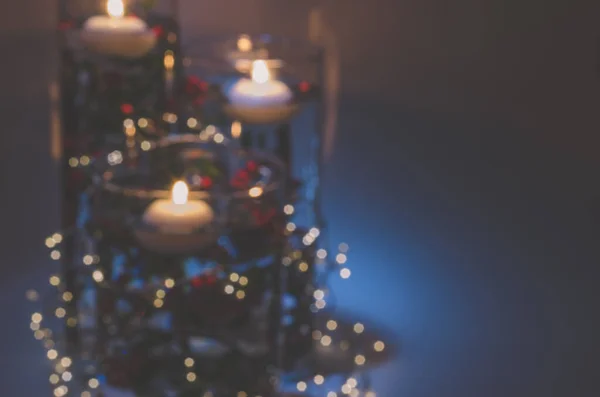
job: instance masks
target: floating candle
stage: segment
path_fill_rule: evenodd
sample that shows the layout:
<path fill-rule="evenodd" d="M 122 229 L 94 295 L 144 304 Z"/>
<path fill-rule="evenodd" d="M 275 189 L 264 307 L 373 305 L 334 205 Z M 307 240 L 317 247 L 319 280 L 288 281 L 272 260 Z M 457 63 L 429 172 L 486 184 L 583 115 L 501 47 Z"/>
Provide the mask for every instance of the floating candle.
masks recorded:
<path fill-rule="evenodd" d="M 258 124 L 281 122 L 292 117 L 298 107 L 293 101 L 293 94 L 289 87 L 281 81 L 271 79 L 267 62 L 261 59 L 252 63 L 252 79 L 244 78 L 240 79 L 224 90 L 229 102 L 225 107 L 226 114 L 245 123 Z"/>
<path fill-rule="evenodd" d="M 108 0 L 107 5 L 107 11 L 108 15 L 99 15 L 89 18 L 84 24 L 81 34 L 81 38 L 84 45 L 95 52 L 112 55 L 135 58 L 145 54 L 154 47 L 156 40 L 154 33 L 150 30 L 144 21 L 136 17 L 124 16 L 125 12 L 124 4 L 122 0 Z"/>
<path fill-rule="evenodd" d="M 235 106 L 251 107 L 256 108 L 268 107 L 286 105 L 292 100 L 292 92 L 286 84 L 280 81 L 271 79 L 269 70 L 267 64 L 264 60 L 257 60 L 252 63 L 252 74 L 251 79 L 245 78 L 238 80 L 229 90 L 227 95 L 231 104 Z"/>
<path fill-rule="evenodd" d="M 211 207 L 205 201 L 188 201 L 189 190 L 185 182 L 179 181 L 173 185 L 171 200 L 157 200 L 152 203 L 145 213 L 143 219 L 145 224 L 159 229 L 162 233 L 169 234 L 188 234 L 211 224 L 214 218 L 214 213 Z"/>

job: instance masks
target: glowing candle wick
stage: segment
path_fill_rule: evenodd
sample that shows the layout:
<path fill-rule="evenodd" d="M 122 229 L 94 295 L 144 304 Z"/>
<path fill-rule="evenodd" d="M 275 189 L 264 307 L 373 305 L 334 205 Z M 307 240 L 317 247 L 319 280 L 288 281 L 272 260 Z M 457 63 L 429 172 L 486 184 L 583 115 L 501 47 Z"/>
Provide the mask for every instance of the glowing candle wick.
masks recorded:
<path fill-rule="evenodd" d="M 107 5 L 107 11 L 110 16 L 114 18 L 121 18 L 125 15 L 124 5 L 122 0 L 108 0 Z"/>
<path fill-rule="evenodd" d="M 179 205 L 183 205 L 187 203 L 188 199 L 189 190 L 187 184 L 182 181 L 177 181 L 174 185 L 172 189 L 172 199 L 173 203 Z"/>

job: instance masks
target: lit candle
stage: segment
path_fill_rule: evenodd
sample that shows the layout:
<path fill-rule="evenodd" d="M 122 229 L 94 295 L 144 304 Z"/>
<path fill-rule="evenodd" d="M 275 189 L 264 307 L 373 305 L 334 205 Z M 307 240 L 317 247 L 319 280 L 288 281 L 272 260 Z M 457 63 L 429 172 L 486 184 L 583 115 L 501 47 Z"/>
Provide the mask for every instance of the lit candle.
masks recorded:
<path fill-rule="evenodd" d="M 89 18 L 84 24 L 81 34 L 82 42 L 90 49 L 97 52 L 112 55 L 135 58 L 144 55 L 154 47 L 156 40 L 154 33 L 150 30 L 145 22 L 136 17 L 124 16 L 125 12 L 125 8 L 122 0 L 108 0 L 107 5 L 107 11 L 108 15 L 99 15 Z"/>
<path fill-rule="evenodd" d="M 143 220 L 145 224 L 156 228 L 161 232 L 165 234 L 188 234 L 211 224 L 214 218 L 214 213 L 211 207 L 205 201 L 188 200 L 189 191 L 186 183 L 182 181 L 177 181 L 172 188 L 172 200 L 157 200 L 152 203 L 144 214 Z"/>
<path fill-rule="evenodd" d="M 230 86 L 225 88 L 225 94 L 230 102 L 224 107 L 228 115 L 243 122 L 253 124 L 270 123 L 279 122 L 291 118 L 298 107 L 293 101 L 293 95 L 290 89 L 285 83 L 271 78 L 266 61 L 262 60 L 252 62 L 251 79 L 245 78 L 240 79 Z"/>
<path fill-rule="evenodd" d="M 292 92 L 286 84 L 280 81 L 271 79 L 269 70 L 267 64 L 264 60 L 257 60 L 252 63 L 251 79 L 243 78 L 236 82 L 229 90 L 227 94 L 231 105 L 246 107 L 259 108 L 286 105 L 292 100 Z"/>

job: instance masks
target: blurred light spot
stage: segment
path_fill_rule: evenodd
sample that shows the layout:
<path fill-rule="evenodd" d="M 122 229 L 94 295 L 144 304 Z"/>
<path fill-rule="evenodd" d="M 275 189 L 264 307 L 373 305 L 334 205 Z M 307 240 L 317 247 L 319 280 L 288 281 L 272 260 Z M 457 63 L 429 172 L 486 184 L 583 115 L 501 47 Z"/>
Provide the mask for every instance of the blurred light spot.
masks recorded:
<path fill-rule="evenodd" d="M 151 143 L 148 141 L 145 140 L 141 142 L 140 146 L 143 151 L 146 151 L 150 150 L 151 146 Z"/>
<path fill-rule="evenodd" d="M 248 52 L 252 50 L 253 46 L 250 36 L 246 35 L 241 35 L 238 39 L 237 43 L 237 47 L 239 51 L 244 52 Z"/>
<path fill-rule="evenodd" d="M 97 270 L 93 272 L 92 276 L 95 281 L 99 283 L 103 281 L 104 280 L 104 276 L 102 272 L 99 270 Z"/>
<path fill-rule="evenodd" d="M 26 298 L 31 301 L 35 301 L 38 300 L 39 296 L 38 292 L 35 290 L 31 289 L 26 292 Z"/>
<path fill-rule="evenodd" d="M 187 121 L 187 126 L 190 128 L 196 128 L 198 125 L 198 120 L 194 118 L 189 118 Z"/>
<path fill-rule="evenodd" d="M 303 392 L 304 391 L 307 389 L 307 385 L 306 383 L 301 381 L 302 382 L 298 382 L 296 386 L 298 390 L 299 391 Z"/>
<path fill-rule="evenodd" d="M 261 187 L 255 186 L 249 190 L 249 196 L 253 198 L 257 198 L 261 196 L 263 194 L 263 190 Z"/>
<path fill-rule="evenodd" d="M 66 310 L 63 308 L 57 308 L 55 311 L 55 316 L 58 318 L 64 318 L 66 314 Z"/>
<path fill-rule="evenodd" d="M 354 360 L 355 364 L 361 366 L 365 364 L 366 360 L 365 356 L 361 355 L 357 355 Z"/>
<path fill-rule="evenodd" d="M 235 120 L 232 124 L 231 129 L 231 136 L 236 139 L 240 137 L 242 132 L 242 126 L 240 122 L 236 121 Z"/>
<path fill-rule="evenodd" d="M 348 279 L 351 275 L 351 271 L 347 268 L 345 268 L 340 270 L 340 274 L 341 278 L 346 279 Z"/>
<path fill-rule="evenodd" d="M 334 320 L 329 320 L 326 325 L 329 330 L 334 331 L 336 328 L 337 330 L 337 322 Z"/>

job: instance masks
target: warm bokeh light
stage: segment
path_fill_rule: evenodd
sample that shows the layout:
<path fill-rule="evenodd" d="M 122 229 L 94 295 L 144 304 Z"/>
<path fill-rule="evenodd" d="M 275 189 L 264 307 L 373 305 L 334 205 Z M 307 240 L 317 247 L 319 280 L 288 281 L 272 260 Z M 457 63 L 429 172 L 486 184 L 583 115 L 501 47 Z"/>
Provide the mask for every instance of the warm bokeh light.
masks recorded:
<path fill-rule="evenodd" d="M 187 126 L 190 128 L 196 128 L 198 125 L 198 120 L 195 118 L 189 118 L 187 121 Z"/>
<path fill-rule="evenodd" d="M 50 349 L 47 353 L 47 355 L 48 359 L 53 360 L 57 358 L 58 354 L 56 350 L 52 349 Z"/>
<path fill-rule="evenodd" d="M 270 73 L 267 64 L 264 60 L 257 60 L 252 62 L 252 80 L 255 82 L 260 84 L 265 83 L 270 79 Z"/>
<path fill-rule="evenodd" d="M 365 364 L 366 360 L 365 356 L 360 354 L 355 356 L 355 364 L 360 366 Z"/>
<path fill-rule="evenodd" d="M 248 35 L 241 35 L 238 39 L 237 44 L 238 50 L 242 52 L 248 52 L 252 50 L 253 46 L 251 39 Z"/>
<path fill-rule="evenodd" d="M 186 204 L 188 200 L 189 189 L 186 183 L 182 181 L 177 181 L 174 185 L 172 189 L 172 200 L 174 204 L 181 205 Z"/>
<path fill-rule="evenodd" d="M 175 60 L 174 55 L 172 51 L 166 51 L 164 57 L 164 65 L 165 69 L 170 70 L 172 70 L 175 64 Z"/>
<path fill-rule="evenodd" d="M 334 320 L 329 320 L 326 325 L 329 330 L 333 331 L 337 329 L 337 322 Z"/>
<path fill-rule="evenodd" d="M 99 270 L 95 270 L 92 274 L 93 279 L 97 282 L 99 283 L 103 281 L 104 280 L 104 276 L 102 272 Z"/>
<path fill-rule="evenodd" d="M 39 313 L 34 313 L 31 317 L 31 321 L 34 323 L 39 323 L 41 322 L 43 318 L 41 314 Z"/>
<path fill-rule="evenodd" d="M 376 352 L 380 352 L 384 350 L 385 349 L 385 345 L 384 342 L 380 341 L 378 341 L 374 343 L 374 349 Z"/>
<path fill-rule="evenodd" d="M 249 191 L 249 196 L 253 198 L 257 198 L 261 196 L 263 193 L 263 189 L 260 187 L 257 186 L 252 188 Z"/>
<path fill-rule="evenodd" d="M 320 341 L 323 346 L 330 346 L 330 345 L 332 341 L 331 337 L 327 335 L 324 335 L 321 339 Z"/>
<path fill-rule="evenodd" d="M 242 132 L 242 126 L 240 122 L 236 121 L 235 120 L 232 124 L 231 129 L 231 136 L 236 139 L 240 137 Z"/>
<path fill-rule="evenodd" d="M 124 16 L 125 10 L 124 4 L 122 0 L 108 0 L 107 3 L 107 13 L 112 17 L 116 18 L 120 18 Z"/>
<path fill-rule="evenodd" d="M 214 142 L 219 144 L 224 142 L 224 135 L 220 133 L 216 133 L 213 138 Z"/>

